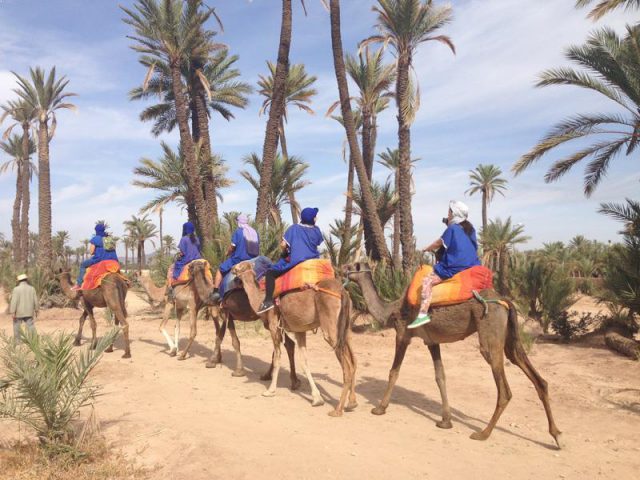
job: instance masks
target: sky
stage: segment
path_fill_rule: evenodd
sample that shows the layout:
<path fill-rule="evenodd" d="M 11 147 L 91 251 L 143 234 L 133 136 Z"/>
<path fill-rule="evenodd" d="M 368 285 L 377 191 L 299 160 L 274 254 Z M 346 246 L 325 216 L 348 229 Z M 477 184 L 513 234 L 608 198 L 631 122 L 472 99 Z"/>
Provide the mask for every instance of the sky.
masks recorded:
<path fill-rule="evenodd" d="M 412 127 L 412 156 L 420 158 L 415 169 L 414 224 L 419 246 L 428 244 L 440 234 L 449 199 L 464 200 L 470 207 L 470 220 L 480 226 L 480 196 L 467 197 L 469 171 L 482 162 L 500 166 L 510 185 L 505 197 L 497 196 L 489 208 L 489 218 L 512 218 L 531 238 L 525 248 L 535 248 L 552 241 L 567 241 L 577 234 L 603 241 L 617 241 L 619 225 L 597 213 L 600 202 L 622 202 L 625 197 L 638 198 L 640 174 L 636 157 L 619 157 L 594 195 L 586 200 L 582 193 L 582 165 L 556 183 L 544 184 L 544 172 L 566 149 L 550 155 L 515 179 L 510 172 L 512 164 L 538 141 L 554 123 L 574 113 L 611 112 L 616 108 L 595 94 L 568 87 L 534 88 L 539 73 L 548 68 L 569 65 L 563 56 L 566 46 L 583 43 L 591 31 L 607 25 L 622 33 L 625 24 L 637 21 L 637 13 L 614 12 L 595 24 L 586 19 L 587 11 L 574 9 L 575 0 L 453 0 L 454 21 L 441 31 L 451 37 L 456 46 L 456 55 L 440 43 L 423 44 L 413 60 L 422 95 L 421 108 Z M 104 218 L 117 236 L 123 233 L 122 224 L 155 194 L 132 185 L 133 169 L 141 158 L 159 158 L 161 140 L 177 147 L 177 132 L 154 138 L 150 124 L 139 121 L 139 114 L 148 103 L 128 101 L 128 90 L 141 84 L 146 73 L 126 36 L 131 33 L 118 4 L 132 6 L 133 0 L 0 0 L 0 104 L 14 97 L 15 79 L 11 71 L 26 74 L 30 66 L 56 67 L 59 74 L 68 76 L 78 112 L 62 111 L 58 114 L 58 127 L 50 148 L 53 200 L 53 231 L 68 230 L 73 246 L 91 235 L 95 220 Z M 319 206 L 319 225 L 324 229 L 343 212 L 348 169 L 342 158 L 344 130 L 324 114 L 338 96 L 333 66 L 328 15 L 318 0 L 306 0 L 308 16 L 294 0 L 293 36 L 290 63 L 304 63 L 308 72 L 318 77 L 312 115 L 291 109 L 286 127 L 289 152 L 301 157 L 310 165 L 307 179 L 312 183 L 297 195 L 302 206 Z M 238 56 L 242 80 L 254 85 L 277 55 L 281 10 L 278 0 L 209 0 L 225 26 L 216 38 Z M 235 119 L 228 122 L 216 115 L 211 122 L 212 149 L 225 157 L 234 185 L 223 191 L 222 211 L 255 212 L 256 192 L 239 174 L 246 154 L 261 152 L 267 117 L 258 115 L 262 99 L 254 93 L 246 110 L 234 110 Z M 342 0 L 343 50 L 356 53 L 358 42 L 375 32 L 374 0 Z M 7 174 L 0 176 L 0 231 L 9 237 L 15 178 Z M 397 124 L 393 105 L 379 116 L 378 152 L 397 147 Z M 187 213 L 172 205 L 165 212 L 164 233 L 178 237 Z M 31 198 L 31 229 L 37 231 L 37 199 Z M 378 164 L 373 176 L 383 182 L 389 173 Z"/>

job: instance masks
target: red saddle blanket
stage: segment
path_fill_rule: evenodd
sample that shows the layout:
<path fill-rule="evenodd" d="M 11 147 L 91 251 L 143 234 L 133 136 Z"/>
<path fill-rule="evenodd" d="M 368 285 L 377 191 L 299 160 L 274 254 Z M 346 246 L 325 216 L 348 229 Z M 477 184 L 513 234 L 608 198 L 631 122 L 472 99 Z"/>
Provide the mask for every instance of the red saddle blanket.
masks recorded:
<path fill-rule="evenodd" d="M 431 306 L 436 306 L 451 305 L 464 302 L 472 298 L 474 290 L 479 291 L 484 289 L 493 288 L 493 284 L 492 280 L 493 274 L 491 270 L 483 266 L 474 266 L 457 274 L 441 283 L 433 287 Z M 433 271 L 433 267 L 429 265 L 423 265 L 414 275 L 413 279 L 407 291 L 407 301 L 414 306 L 419 306 L 421 303 L 421 296 L 423 279 Z"/>
<path fill-rule="evenodd" d="M 114 260 L 105 260 L 87 268 L 81 288 L 81 290 L 92 290 L 100 287 L 102 281 L 107 275 L 120 272 L 120 266 L 118 261 Z"/>
<path fill-rule="evenodd" d="M 173 286 L 179 285 L 187 283 L 191 280 L 190 272 L 189 268 L 191 264 L 198 262 L 204 263 L 205 269 L 204 269 L 206 277 L 211 284 L 213 282 L 213 278 L 209 262 L 204 259 L 197 259 L 184 266 L 184 267 L 177 279 L 173 279 L 173 265 L 169 268 L 167 276 L 168 283 L 169 281 L 172 287 Z"/>
<path fill-rule="evenodd" d="M 299 264 L 281 276 L 276 279 L 274 294 L 274 298 L 290 291 L 303 288 L 309 285 L 314 285 L 323 280 L 335 278 L 335 274 L 330 260 L 324 259 L 310 259 Z M 264 289 L 264 279 L 260 283 L 260 288 Z"/>

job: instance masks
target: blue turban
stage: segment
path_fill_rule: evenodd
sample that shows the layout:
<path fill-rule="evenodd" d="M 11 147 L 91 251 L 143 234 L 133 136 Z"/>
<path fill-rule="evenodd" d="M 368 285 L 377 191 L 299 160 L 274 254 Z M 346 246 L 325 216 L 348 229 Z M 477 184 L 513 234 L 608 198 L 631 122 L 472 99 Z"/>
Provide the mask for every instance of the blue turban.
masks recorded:
<path fill-rule="evenodd" d="M 183 236 L 189 235 L 194 233 L 195 231 L 195 227 L 193 223 L 191 222 L 187 222 L 183 224 L 182 235 Z"/>
<path fill-rule="evenodd" d="M 301 223 L 303 224 L 310 225 L 314 225 L 315 223 L 315 219 L 318 213 L 319 209 L 317 208 L 312 208 L 306 207 L 308 208 L 303 209 L 301 213 Z"/>
<path fill-rule="evenodd" d="M 95 229 L 96 235 L 104 237 L 105 235 L 106 225 L 102 223 L 98 223 L 97 225 L 96 223 Z"/>

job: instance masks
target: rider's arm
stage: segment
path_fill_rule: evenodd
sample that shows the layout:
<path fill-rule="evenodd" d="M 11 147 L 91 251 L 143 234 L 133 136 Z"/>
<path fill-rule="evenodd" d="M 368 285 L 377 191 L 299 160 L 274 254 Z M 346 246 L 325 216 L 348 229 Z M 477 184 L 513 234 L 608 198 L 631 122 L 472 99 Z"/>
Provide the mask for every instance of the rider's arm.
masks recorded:
<path fill-rule="evenodd" d="M 430 251 L 434 252 L 436 251 L 444 245 L 443 240 L 439 238 L 436 240 L 431 244 L 423 249 L 423 251 Z"/>

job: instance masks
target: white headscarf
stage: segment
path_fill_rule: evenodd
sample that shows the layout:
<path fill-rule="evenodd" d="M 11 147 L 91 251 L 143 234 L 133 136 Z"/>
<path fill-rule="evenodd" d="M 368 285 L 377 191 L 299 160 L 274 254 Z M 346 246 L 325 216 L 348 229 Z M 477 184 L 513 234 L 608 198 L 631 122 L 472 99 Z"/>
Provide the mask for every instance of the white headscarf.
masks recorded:
<path fill-rule="evenodd" d="M 452 224 L 458 224 L 466 220 L 467 220 L 469 212 L 468 206 L 462 202 L 458 201 L 451 200 L 449 204 L 449 208 L 452 213 L 452 217 L 449 223 Z"/>

